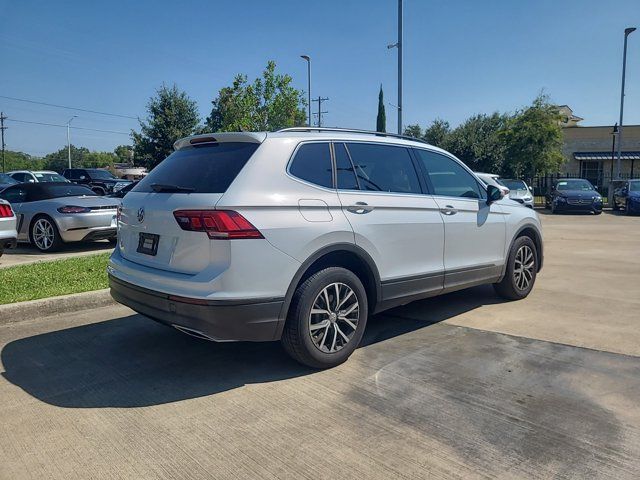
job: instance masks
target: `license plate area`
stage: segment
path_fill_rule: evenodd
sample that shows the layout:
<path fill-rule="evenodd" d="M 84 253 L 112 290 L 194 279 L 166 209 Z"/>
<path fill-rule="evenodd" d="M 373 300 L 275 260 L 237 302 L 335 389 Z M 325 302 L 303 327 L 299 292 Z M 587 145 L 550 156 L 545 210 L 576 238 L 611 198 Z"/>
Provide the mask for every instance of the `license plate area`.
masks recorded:
<path fill-rule="evenodd" d="M 159 235 L 155 234 L 145 233 L 139 232 L 139 238 L 137 252 L 147 255 L 154 256 L 157 254 L 158 245 L 159 241 Z"/>

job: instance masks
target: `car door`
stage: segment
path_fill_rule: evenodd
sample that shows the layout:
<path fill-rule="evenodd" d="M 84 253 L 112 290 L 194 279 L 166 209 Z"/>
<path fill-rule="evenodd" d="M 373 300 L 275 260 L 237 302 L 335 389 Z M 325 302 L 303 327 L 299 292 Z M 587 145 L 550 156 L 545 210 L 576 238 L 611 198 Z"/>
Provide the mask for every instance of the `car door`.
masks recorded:
<path fill-rule="evenodd" d="M 500 205 L 494 203 L 487 205 L 486 192 L 471 172 L 460 162 L 442 153 L 425 149 L 414 149 L 418 162 L 422 169 L 429 187 L 440 210 L 444 223 L 445 238 L 444 244 L 445 289 L 496 279 L 500 276 L 504 262 L 506 227 L 505 215 Z"/>
<path fill-rule="evenodd" d="M 28 196 L 27 187 L 20 185 L 13 185 L 3 190 L 0 194 L 0 198 L 1 198 L 9 202 L 16 215 L 16 229 L 18 232 L 18 240 L 23 241 L 28 239 L 28 221 L 25 222 L 25 214 L 22 210 L 23 204 L 28 201 Z"/>
<path fill-rule="evenodd" d="M 358 142 L 334 142 L 334 149 L 338 194 L 344 211 L 355 233 L 355 242 L 370 254 L 378 268 L 382 284 L 382 298 L 387 302 L 413 296 L 420 296 L 441 291 L 443 286 L 444 223 L 436 203 L 420 179 L 415 162 L 408 148 L 389 144 Z"/>

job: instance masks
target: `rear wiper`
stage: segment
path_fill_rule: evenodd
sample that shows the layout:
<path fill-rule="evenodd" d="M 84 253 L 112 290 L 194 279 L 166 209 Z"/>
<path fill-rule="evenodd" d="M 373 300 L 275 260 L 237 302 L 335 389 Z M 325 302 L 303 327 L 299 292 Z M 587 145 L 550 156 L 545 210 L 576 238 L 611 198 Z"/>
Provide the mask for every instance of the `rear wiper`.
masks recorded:
<path fill-rule="evenodd" d="M 189 187 L 185 187 L 174 185 L 153 183 L 155 184 L 151 184 L 151 188 L 156 192 L 182 193 L 187 193 L 194 192 L 196 188 Z"/>

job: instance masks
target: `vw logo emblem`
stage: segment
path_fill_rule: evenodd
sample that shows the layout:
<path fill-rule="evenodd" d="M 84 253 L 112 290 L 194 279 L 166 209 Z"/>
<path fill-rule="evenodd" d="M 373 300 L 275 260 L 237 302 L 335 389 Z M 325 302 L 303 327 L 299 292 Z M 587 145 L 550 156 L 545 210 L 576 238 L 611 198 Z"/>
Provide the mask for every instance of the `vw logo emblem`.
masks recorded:
<path fill-rule="evenodd" d="M 145 210 L 144 212 L 144 207 L 140 207 L 137 213 L 137 218 L 140 224 L 141 223 L 144 221 Z"/>

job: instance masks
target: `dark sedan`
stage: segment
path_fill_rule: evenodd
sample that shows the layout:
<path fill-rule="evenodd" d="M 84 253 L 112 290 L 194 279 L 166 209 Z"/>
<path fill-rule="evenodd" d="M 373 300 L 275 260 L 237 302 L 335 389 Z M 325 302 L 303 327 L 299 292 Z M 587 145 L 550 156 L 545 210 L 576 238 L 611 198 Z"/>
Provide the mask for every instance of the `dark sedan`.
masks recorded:
<path fill-rule="evenodd" d="M 584 179 L 558 179 L 553 186 L 551 191 L 546 197 L 546 207 L 551 209 L 551 213 L 568 212 L 587 212 L 601 215 L 603 206 L 602 197 L 588 180 Z"/>
<path fill-rule="evenodd" d="M 613 193 L 613 200 L 612 205 L 614 210 L 623 209 L 627 215 L 636 214 L 640 214 L 640 179 L 636 179 L 632 180 L 629 180 L 623 183 L 621 187 L 615 189 Z"/>
<path fill-rule="evenodd" d="M 16 183 L 20 183 L 14 179 L 10 176 L 6 174 L 2 173 L 0 173 L 0 191 L 1 191 L 8 186 L 18 184 Z"/>

